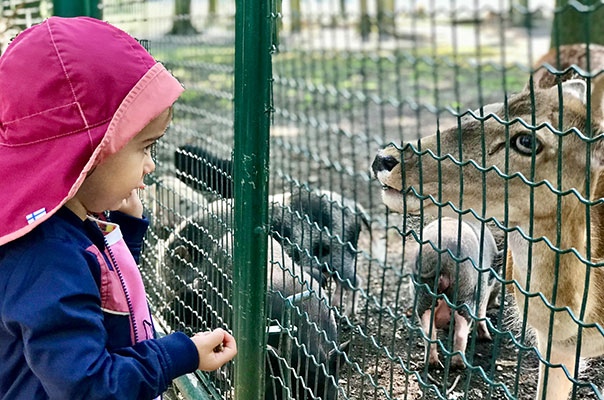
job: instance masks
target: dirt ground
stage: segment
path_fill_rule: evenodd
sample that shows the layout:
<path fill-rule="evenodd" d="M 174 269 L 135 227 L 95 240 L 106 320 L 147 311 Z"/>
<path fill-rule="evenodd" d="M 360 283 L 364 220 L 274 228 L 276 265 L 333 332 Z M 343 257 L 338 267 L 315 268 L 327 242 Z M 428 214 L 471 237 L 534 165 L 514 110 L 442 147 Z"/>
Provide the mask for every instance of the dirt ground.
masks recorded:
<path fill-rule="evenodd" d="M 380 201 L 380 188 L 368 171 L 377 148 L 391 141 L 396 143 L 433 133 L 437 130 L 455 123 L 455 119 L 445 113 L 437 117 L 427 111 L 402 110 L 385 102 L 379 104 L 350 99 L 347 110 L 342 104 L 345 99 L 325 93 L 289 93 L 290 88 L 278 79 L 274 86 L 276 111 L 271 127 L 270 194 L 282 192 L 294 182 L 315 189 L 330 189 L 359 202 L 371 217 L 371 232 L 363 231 L 358 244 L 357 271 L 363 282 L 356 312 L 352 316 L 350 325 L 340 320 L 340 344 L 350 340 L 346 361 L 341 367 L 339 377 L 340 399 L 524 399 L 534 399 L 538 373 L 538 358 L 533 350 L 534 340 L 517 315 L 512 297 L 508 294 L 499 307 L 488 311 L 491 324 L 501 333 L 491 330 L 493 342 L 482 342 L 471 335 L 466 356 L 472 367 L 460 371 L 448 367 L 427 369 L 424 362 L 424 347 L 413 310 L 414 296 L 408 272 L 403 267 L 402 228 L 419 230 L 419 220 L 389 213 Z M 175 126 L 186 134 L 176 144 L 191 143 L 190 131 L 196 133 L 194 141 L 209 145 L 219 156 L 228 157 L 232 146 L 232 127 L 194 116 L 190 119 L 181 111 Z M 574 394 L 576 399 L 602 399 L 598 392 L 604 390 L 604 358 L 585 361 L 580 369 L 579 379 L 586 384 Z M 457 100 L 463 104 L 478 106 L 475 83 L 471 79 Z M 483 95 L 483 104 L 501 100 L 501 94 L 495 91 Z M 449 348 L 453 332 L 443 331 L 438 334 L 445 348 Z M 308 120 L 297 121 L 287 112 L 289 108 Z M 282 72 L 276 67 L 276 75 L 287 73 L 297 65 L 286 65 Z M 445 87 L 440 95 L 451 95 L 451 88 Z M 503 238 L 499 232 L 493 231 L 500 245 Z M 425 89 L 430 94 L 433 89 L 428 84 Z M 447 364 L 441 348 L 441 360 Z M 517 88 L 521 88 L 524 81 L 519 81 Z M 526 348 L 519 349 L 518 343 L 522 343 Z M 543 37 L 549 37 L 548 32 L 542 32 Z"/>
<path fill-rule="evenodd" d="M 535 395 L 538 371 L 538 359 L 534 351 L 520 351 L 511 338 L 530 346 L 535 346 L 534 338 L 528 333 L 522 336 L 522 324 L 515 307 L 513 297 L 508 293 L 501 307 L 489 310 L 488 315 L 491 322 L 502 334 L 494 334 L 492 329 L 493 342 L 486 342 L 470 337 L 466 354 L 473 367 L 460 370 L 449 368 L 426 368 L 424 361 L 424 344 L 417 330 L 418 322 L 413 317 L 413 290 L 408 275 L 409 271 L 397 270 L 403 249 L 401 235 L 393 230 L 387 236 L 383 230 L 373 231 L 373 246 L 368 235 L 362 236 L 359 248 L 380 249 L 389 261 L 385 269 L 361 257 L 359 264 L 359 274 L 366 278 L 368 298 L 361 301 L 360 312 L 354 317 L 354 325 L 363 329 L 363 334 L 353 329 L 344 330 L 342 340 L 352 339 L 350 356 L 358 365 L 345 364 L 341 373 L 340 383 L 349 399 L 532 399 Z M 579 377 L 583 382 L 592 384 L 601 391 L 604 386 L 604 358 L 597 358 L 584 362 Z M 602 399 L 591 387 L 583 387 L 576 392 L 576 399 Z M 452 339 L 448 331 L 440 331 L 438 337 L 449 350 Z M 445 360 L 443 352 L 439 351 L 443 364 Z M 407 220 L 411 226 L 418 221 Z M 501 245 L 502 235 L 496 235 Z"/>

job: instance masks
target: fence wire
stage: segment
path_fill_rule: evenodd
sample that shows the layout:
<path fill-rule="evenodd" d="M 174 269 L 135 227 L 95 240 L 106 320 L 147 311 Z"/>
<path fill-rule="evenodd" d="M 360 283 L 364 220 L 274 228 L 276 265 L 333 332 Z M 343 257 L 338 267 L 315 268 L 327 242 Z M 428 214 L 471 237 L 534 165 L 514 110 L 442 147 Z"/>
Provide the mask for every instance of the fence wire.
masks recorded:
<path fill-rule="evenodd" d="M 604 386 L 602 280 L 601 136 L 604 47 L 596 44 L 565 46 L 562 14 L 574 13 L 584 42 L 597 39 L 587 33 L 601 25 L 599 2 L 507 1 L 492 2 L 361 0 L 271 0 L 272 42 L 273 86 L 270 161 L 267 281 L 266 390 L 266 399 L 536 399 L 539 382 L 549 382 L 549 391 L 538 398 L 561 399 L 567 390 L 573 399 L 601 399 Z M 150 50 L 188 89 L 174 107 L 174 120 L 155 152 L 157 170 L 149 180 L 145 201 L 151 224 L 141 268 L 153 310 L 164 329 L 191 332 L 219 327 L 232 331 L 237 310 L 233 309 L 233 107 L 235 51 L 235 2 L 231 0 L 153 1 L 105 0 L 102 17 L 147 43 Z M 196 375 L 212 398 L 233 399 L 234 369 Z"/>

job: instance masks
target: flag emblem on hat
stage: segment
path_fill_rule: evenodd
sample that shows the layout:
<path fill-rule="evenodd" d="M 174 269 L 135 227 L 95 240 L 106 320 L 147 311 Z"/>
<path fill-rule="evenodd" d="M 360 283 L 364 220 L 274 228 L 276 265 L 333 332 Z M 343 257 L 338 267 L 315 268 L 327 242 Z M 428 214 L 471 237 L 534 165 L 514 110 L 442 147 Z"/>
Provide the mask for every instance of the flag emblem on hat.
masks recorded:
<path fill-rule="evenodd" d="M 26 216 L 29 225 L 35 221 L 46 214 L 46 209 L 44 208 L 42 208 Z"/>

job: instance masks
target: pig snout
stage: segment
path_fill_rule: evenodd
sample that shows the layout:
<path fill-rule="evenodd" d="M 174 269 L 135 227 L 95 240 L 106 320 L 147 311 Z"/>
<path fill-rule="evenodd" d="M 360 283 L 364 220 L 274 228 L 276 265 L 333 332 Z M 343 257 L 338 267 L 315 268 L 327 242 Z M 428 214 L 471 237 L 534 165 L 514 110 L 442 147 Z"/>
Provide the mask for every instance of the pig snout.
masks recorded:
<path fill-rule="evenodd" d="M 447 327 L 450 322 L 451 316 L 451 309 L 444 300 L 440 299 L 434 311 L 435 315 L 434 317 L 435 323 L 436 328 L 441 329 Z"/>
<path fill-rule="evenodd" d="M 440 275 L 439 277 L 438 284 L 438 294 L 442 294 L 443 293 L 450 287 L 450 281 L 449 277 L 444 275 Z"/>

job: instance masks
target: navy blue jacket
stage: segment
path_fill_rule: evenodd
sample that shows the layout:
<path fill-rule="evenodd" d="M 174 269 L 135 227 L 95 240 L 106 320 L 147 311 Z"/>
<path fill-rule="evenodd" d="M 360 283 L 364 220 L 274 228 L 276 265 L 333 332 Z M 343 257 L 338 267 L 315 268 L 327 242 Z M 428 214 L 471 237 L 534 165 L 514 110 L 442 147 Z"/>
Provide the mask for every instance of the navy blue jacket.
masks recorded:
<path fill-rule="evenodd" d="M 27 235 L 0 247 L 0 399 L 88 399 L 152 399 L 165 391 L 172 379 L 195 370 L 198 364 L 197 351 L 192 341 L 182 333 L 175 333 L 159 339 L 151 339 L 132 345 L 128 316 L 106 314 L 101 308 L 100 292 L 101 282 L 100 264 L 95 255 L 86 250 L 93 244 L 103 252 L 104 246 L 103 234 L 92 221 L 83 221 L 63 206 L 58 212 Z M 139 256 L 143 236 L 149 222 L 118 213 L 112 213 L 112 221 L 119 224 L 127 244 L 136 260 Z"/>

